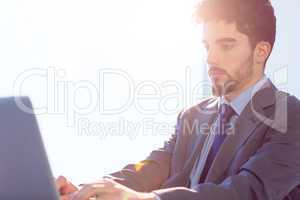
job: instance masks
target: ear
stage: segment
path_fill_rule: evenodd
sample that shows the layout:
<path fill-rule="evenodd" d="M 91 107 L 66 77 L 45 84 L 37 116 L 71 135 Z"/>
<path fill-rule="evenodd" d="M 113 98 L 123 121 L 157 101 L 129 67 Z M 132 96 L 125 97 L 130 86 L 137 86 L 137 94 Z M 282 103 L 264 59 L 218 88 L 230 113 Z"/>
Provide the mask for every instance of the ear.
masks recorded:
<path fill-rule="evenodd" d="M 268 42 L 262 41 L 258 43 L 255 48 L 254 53 L 254 59 L 255 63 L 260 64 L 264 64 L 268 58 L 271 52 L 271 44 Z"/>

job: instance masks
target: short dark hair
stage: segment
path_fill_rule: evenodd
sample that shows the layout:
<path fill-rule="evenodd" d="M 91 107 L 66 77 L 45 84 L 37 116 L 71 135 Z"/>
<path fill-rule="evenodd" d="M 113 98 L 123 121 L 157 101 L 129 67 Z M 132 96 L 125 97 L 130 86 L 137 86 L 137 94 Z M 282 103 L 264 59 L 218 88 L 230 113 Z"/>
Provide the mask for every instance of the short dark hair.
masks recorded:
<path fill-rule="evenodd" d="M 262 41 L 269 42 L 272 49 L 275 41 L 276 33 L 276 19 L 273 6 L 271 4 L 270 0 L 202 0 L 197 7 L 195 15 L 198 22 L 206 22 L 214 20 L 218 21 L 220 20 L 224 20 L 230 23 L 235 22 L 237 26 L 238 31 L 248 36 L 251 44 L 253 48 L 257 45 L 257 43 Z"/>

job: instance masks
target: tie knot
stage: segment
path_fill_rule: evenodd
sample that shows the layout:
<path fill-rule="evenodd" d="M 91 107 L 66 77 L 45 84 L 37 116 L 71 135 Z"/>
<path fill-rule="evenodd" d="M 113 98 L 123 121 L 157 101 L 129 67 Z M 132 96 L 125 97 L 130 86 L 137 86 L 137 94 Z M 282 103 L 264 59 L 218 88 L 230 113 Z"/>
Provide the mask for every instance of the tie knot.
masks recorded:
<path fill-rule="evenodd" d="M 224 103 L 220 105 L 219 112 L 221 119 L 223 123 L 227 123 L 230 118 L 235 114 L 235 113 L 234 109 L 229 105 Z"/>

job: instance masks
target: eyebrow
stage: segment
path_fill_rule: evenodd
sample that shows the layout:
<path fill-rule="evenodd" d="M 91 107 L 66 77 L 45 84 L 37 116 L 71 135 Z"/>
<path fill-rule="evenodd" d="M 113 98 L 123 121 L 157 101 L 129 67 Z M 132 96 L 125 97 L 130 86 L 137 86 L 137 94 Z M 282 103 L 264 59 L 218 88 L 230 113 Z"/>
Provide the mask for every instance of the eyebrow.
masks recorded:
<path fill-rule="evenodd" d="M 217 43 L 230 42 L 232 43 L 238 41 L 236 39 L 232 38 L 220 38 L 222 39 L 218 39 L 217 42 Z"/>
<path fill-rule="evenodd" d="M 237 40 L 233 38 L 222 38 L 220 39 L 219 39 L 215 42 L 220 43 L 228 42 L 231 43 L 238 41 Z M 202 43 L 207 44 L 209 43 L 205 40 L 203 40 Z"/>

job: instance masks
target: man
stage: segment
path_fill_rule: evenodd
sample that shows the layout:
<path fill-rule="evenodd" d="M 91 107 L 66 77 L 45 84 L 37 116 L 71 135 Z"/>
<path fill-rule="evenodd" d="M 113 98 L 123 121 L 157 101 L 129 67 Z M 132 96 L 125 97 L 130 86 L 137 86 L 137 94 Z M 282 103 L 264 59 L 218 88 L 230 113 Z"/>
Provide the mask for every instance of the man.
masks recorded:
<path fill-rule="evenodd" d="M 197 11 L 197 18 L 203 25 L 203 42 L 207 51 L 208 74 L 212 82 L 214 96 L 203 101 L 179 114 L 175 133 L 162 149 L 152 152 L 146 160 L 134 165 L 128 165 L 122 170 L 94 183 L 85 185 L 79 191 L 63 177 L 57 178 L 57 186 L 60 191 L 62 199 L 70 199 L 83 200 L 92 197 L 103 200 L 202 200 L 214 200 L 218 199 L 235 200 L 267 200 L 300 199 L 300 133 L 300 103 L 296 98 L 278 90 L 264 74 L 265 66 L 275 41 L 276 21 L 271 3 L 267 0 L 204 0 Z"/>

